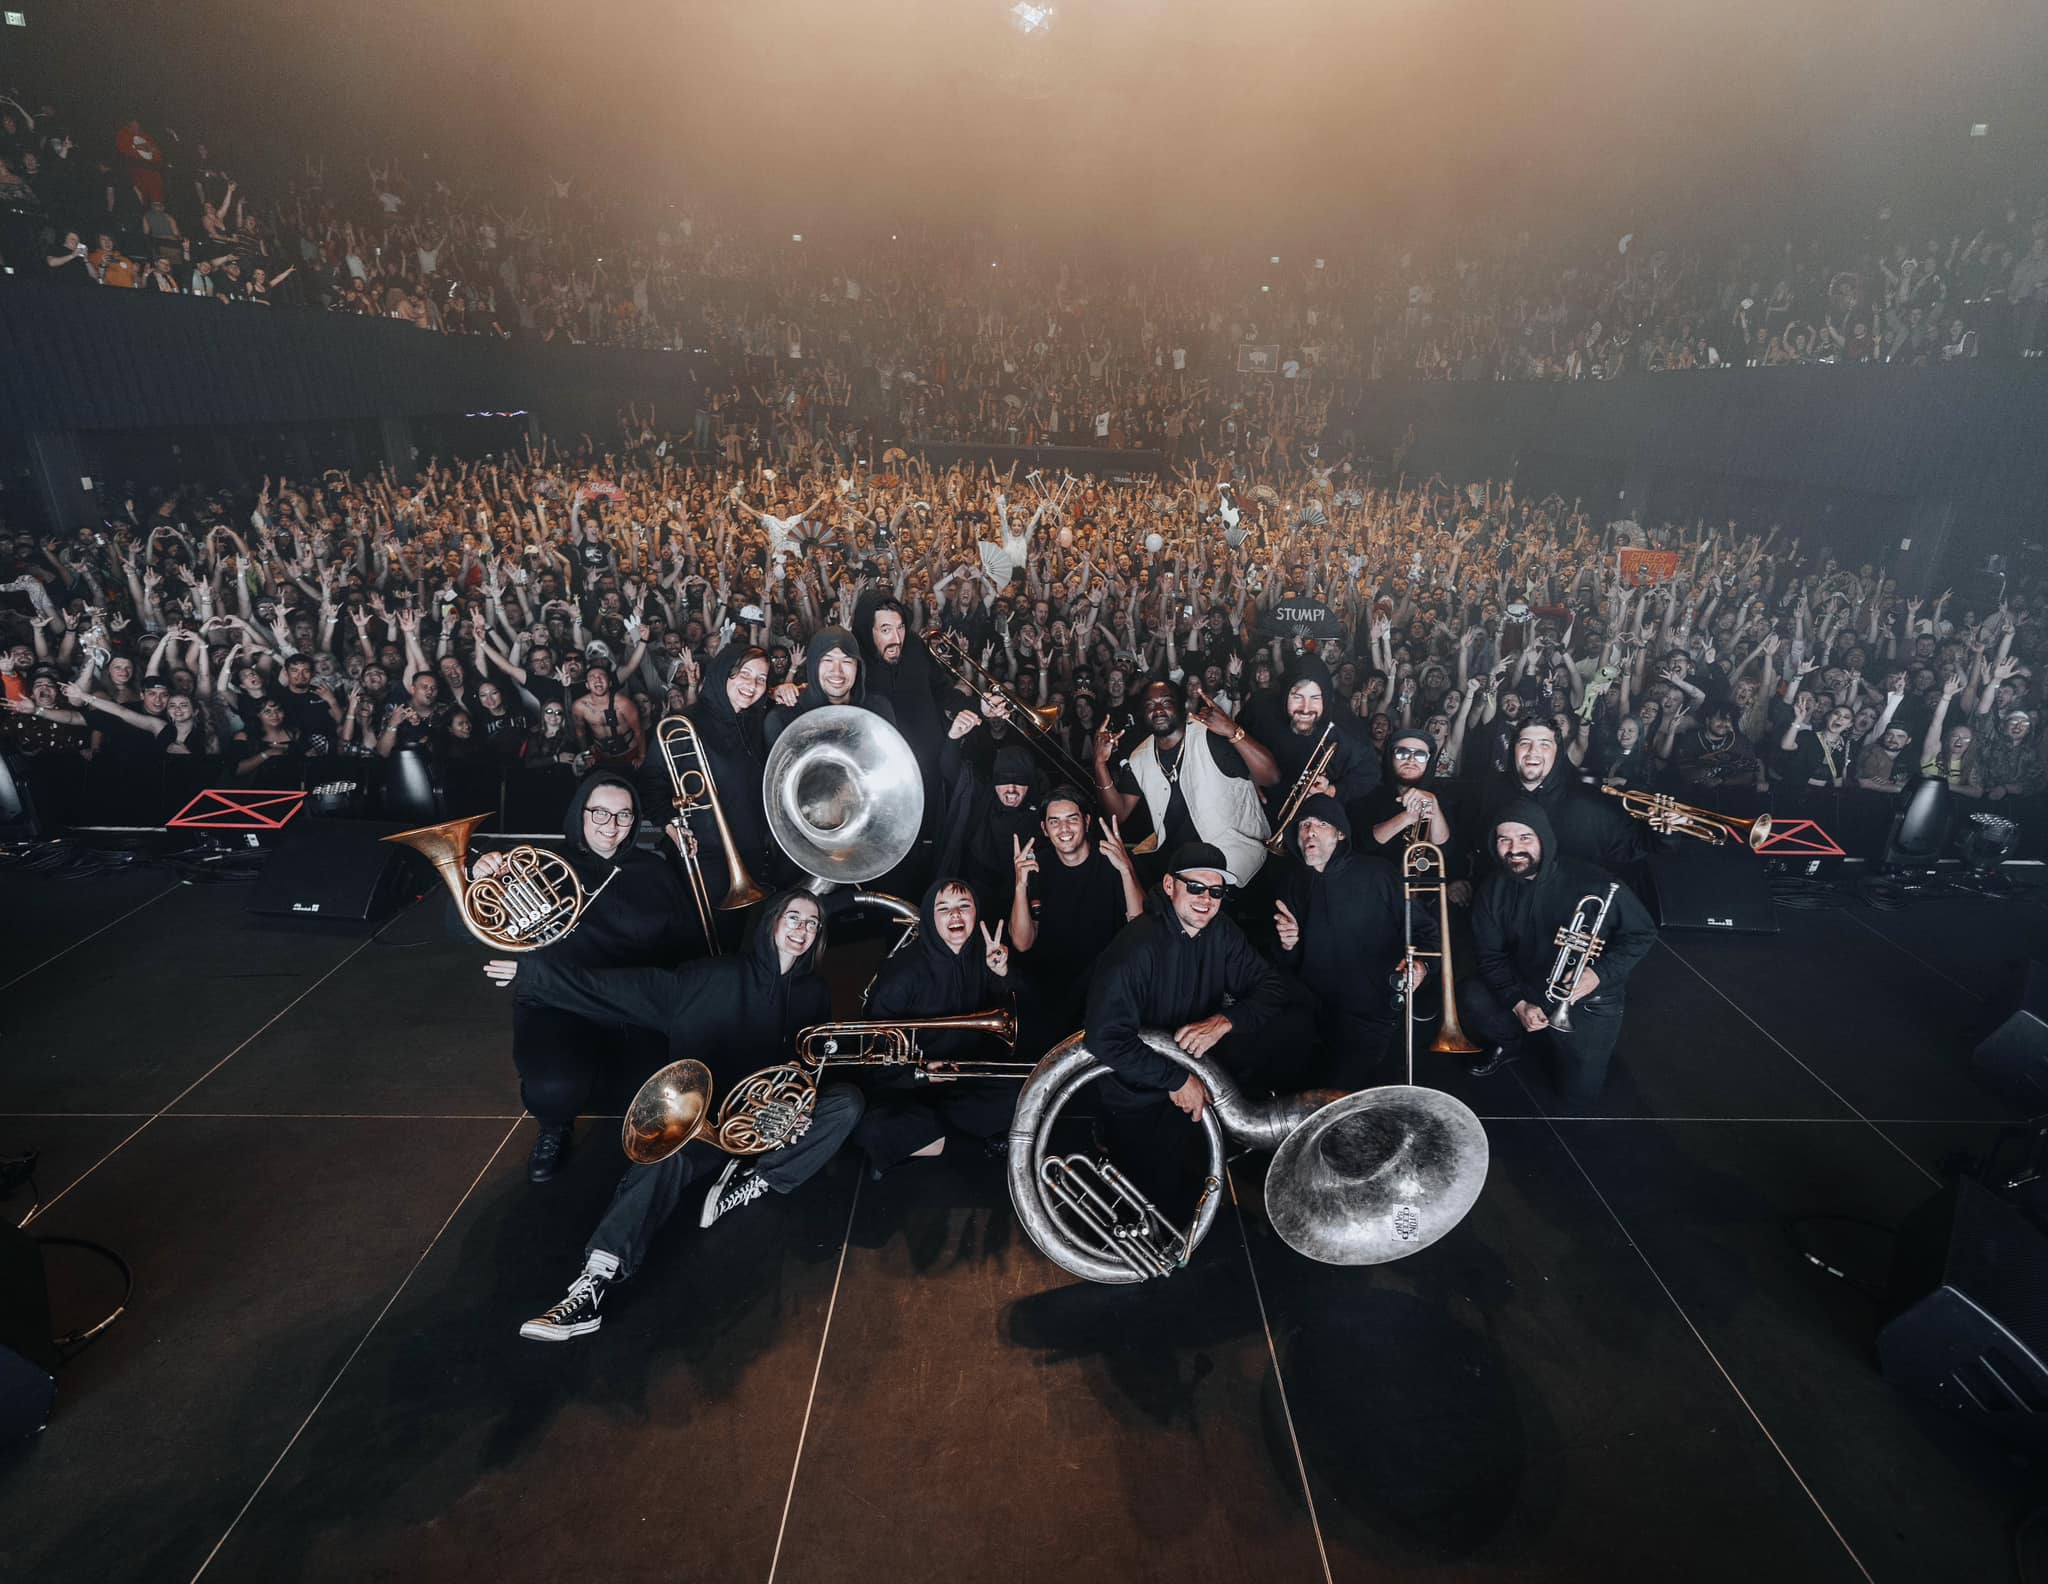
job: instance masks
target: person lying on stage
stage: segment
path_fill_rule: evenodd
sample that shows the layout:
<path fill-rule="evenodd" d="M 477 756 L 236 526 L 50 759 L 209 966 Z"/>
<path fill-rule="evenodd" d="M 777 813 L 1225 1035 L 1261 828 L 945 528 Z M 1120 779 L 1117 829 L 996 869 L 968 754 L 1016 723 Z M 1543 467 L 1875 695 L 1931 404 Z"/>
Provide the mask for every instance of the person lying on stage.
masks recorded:
<path fill-rule="evenodd" d="M 862 1018 L 870 1022 L 908 1022 L 986 1012 L 1024 999 L 1022 976 L 1010 973 L 1010 950 L 1003 942 L 1004 922 L 983 920 L 972 888 L 959 879 L 940 879 L 925 892 L 916 937 L 883 962 L 870 989 Z M 941 1155 L 949 1129 L 984 1142 L 1001 1137 L 1014 1108 L 1018 1084 L 1006 1079 L 923 1079 L 906 1066 L 872 1068 L 866 1076 L 867 1108 L 855 1136 L 875 1176 L 908 1159 Z M 919 1048 L 934 1060 L 964 1060 L 1002 1055 L 985 1034 L 965 1031 L 926 1033 L 916 1035 Z"/>
<path fill-rule="evenodd" d="M 1295 977 L 1313 997 L 1322 1059 L 1317 1080 L 1348 1090 L 1370 1084 L 1395 1024 L 1394 986 L 1404 957 L 1403 908 L 1408 907 L 1400 874 L 1392 864 L 1353 855 L 1349 820 L 1342 805 L 1330 795 L 1311 795 L 1287 835 L 1291 861 L 1281 866 L 1274 920 L 1278 967 Z M 1409 908 L 1413 943 L 1432 952 L 1440 940 L 1437 911 L 1420 905 Z M 1422 981 L 1424 963 L 1416 961 L 1408 982 L 1411 990 Z"/>
<path fill-rule="evenodd" d="M 816 897 L 794 888 L 769 900 L 746 953 L 695 961 L 672 973 L 650 968 L 599 970 L 563 967 L 541 958 L 520 973 L 533 999 L 596 1020 L 625 1023 L 666 1034 L 670 1060 L 692 1057 L 711 1068 L 714 1101 L 742 1076 L 791 1059 L 795 1034 L 830 1017 L 830 996 L 816 969 L 825 949 L 824 915 Z M 658 1163 L 629 1166 L 586 1248 L 584 1266 L 561 1301 L 519 1329 L 523 1338 L 562 1342 L 598 1330 L 608 1287 L 631 1277 L 691 1182 L 725 1164 L 702 1204 L 701 1227 L 752 1203 L 767 1190 L 790 1193 L 822 1169 L 860 1121 L 864 1100 L 851 1083 L 821 1084 L 809 1128 L 793 1142 L 755 1158 L 728 1157 L 704 1141 L 693 1142 Z"/>
<path fill-rule="evenodd" d="M 492 959 L 484 969 L 499 985 L 513 985 L 513 1056 L 523 1103 L 539 1125 L 528 1163 L 528 1178 L 538 1185 L 554 1178 L 568 1149 L 574 1121 L 587 1102 L 597 1079 L 610 1071 L 634 1086 L 666 1061 L 660 1039 L 621 1026 L 621 1019 L 585 1016 L 535 999 L 533 967 L 543 961 L 583 969 L 671 968 L 686 958 L 705 955 L 705 942 L 686 878 L 675 860 L 677 843 L 690 838 L 672 821 L 665 851 L 645 851 L 634 846 L 639 816 L 636 791 L 624 773 L 602 769 L 585 778 L 571 798 L 565 821 L 566 858 L 585 890 L 586 904 L 574 931 L 525 958 Z M 503 875 L 507 861 L 503 852 L 484 852 L 471 863 L 472 881 Z"/>
<path fill-rule="evenodd" d="M 1488 1048 L 1468 1060 L 1467 1071 L 1479 1077 L 1517 1060 L 1530 1037 L 1540 1037 L 1549 1049 L 1552 1083 L 1568 1099 L 1586 1099 L 1600 1093 L 1622 1024 L 1626 977 L 1656 942 L 1656 927 L 1643 905 L 1625 885 L 1618 889 L 1601 935 L 1605 945 L 1581 977 L 1570 1006 L 1570 1033 L 1552 1027 L 1546 989 L 1558 955 L 1557 932 L 1572 925 L 1583 897 L 1601 898 L 1615 881 L 1606 870 L 1559 852 L 1549 816 L 1537 802 L 1517 801 L 1500 811 L 1489 830 L 1497 866 L 1480 885 L 1472 909 L 1476 970 L 1459 981 L 1459 1010 L 1464 1029 Z"/>
<path fill-rule="evenodd" d="M 1101 840 L 1091 840 L 1088 807 L 1079 789 L 1061 785 L 1047 795 L 1040 827 L 1043 836 L 1017 841 L 1014 851 L 1015 891 L 1009 918 L 1011 948 L 1035 989 L 1036 1009 L 1020 1036 L 1019 1051 L 1037 1055 L 1082 1025 L 1088 989 L 1098 962 L 1126 923 L 1140 916 L 1145 905 L 1134 862 L 1123 843 L 1116 819 L 1095 820 Z"/>

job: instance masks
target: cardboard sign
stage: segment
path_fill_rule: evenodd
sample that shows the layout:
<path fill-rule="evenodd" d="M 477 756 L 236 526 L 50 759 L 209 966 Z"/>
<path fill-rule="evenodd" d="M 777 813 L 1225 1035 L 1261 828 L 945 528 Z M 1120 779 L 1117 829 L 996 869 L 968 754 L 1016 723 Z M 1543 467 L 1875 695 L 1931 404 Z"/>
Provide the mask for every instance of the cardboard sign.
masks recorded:
<path fill-rule="evenodd" d="M 1260 630 L 1268 635 L 1301 635 L 1318 639 L 1331 638 L 1342 639 L 1345 635 L 1344 627 L 1320 602 L 1297 598 L 1288 598 L 1278 601 L 1263 613 L 1259 622 Z"/>
<path fill-rule="evenodd" d="M 1639 587 L 1669 582 L 1677 575 L 1680 558 L 1679 551 L 1635 548 L 1621 548 L 1618 553 L 1618 575 L 1624 586 Z"/>

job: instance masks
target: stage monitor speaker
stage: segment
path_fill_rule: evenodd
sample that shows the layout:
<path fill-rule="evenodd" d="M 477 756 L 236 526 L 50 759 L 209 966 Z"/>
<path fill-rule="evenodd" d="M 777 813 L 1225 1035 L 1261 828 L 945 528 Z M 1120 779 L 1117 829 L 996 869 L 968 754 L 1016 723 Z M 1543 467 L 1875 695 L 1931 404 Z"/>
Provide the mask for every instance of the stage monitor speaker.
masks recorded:
<path fill-rule="evenodd" d="M 381 822 L 301 820 L 287 827 L 266 862 L 248 903 L 249 911 L 261 915 L 316 921 L 379 923 L 426 884 L 424 861 L 409 849 L 380 839 L 405 827 Z"/>
<path fill-rule="evenodd" d="M 42 1249 L 29 1234 L 13 1226 L 10 1220 L 0 1220 L 0 1443 L 31 1436 L 47 1424 L 54 1399 L 57 1355 L 54 1347 Z"/>
<path fill-rule="evenodd" d="M 1995 1006 L 1996 1025 L 1973 1053 L 1973 1069 L 1980 1080 L 2033 1115 L 2048 1111 L 2048 965 L 2030 960 L 2016 976 L 2009 991 Z"/>
<path fill-rule="evenodd" d="M 1960 1179 L 1922 1206 L 1901 1226 L 1893 1299 L 1903 1305 L 1878 1336 L 1882 1372 L 1894 1385 L 1938 1403 L 1966 1421 L 2009 1441 L 2048 1451 L 2048 1236 L 2033 1220 L 1974 1179 Z"/>
<path fill-rule="evenodd" d="M 1778 929 L 1763 860 L 1752 852 L 1732 847 L 1713 846 L 1682 837 L 1678 849 L 1653 853 L 1648 860 L 1654 891 L 1658 926 L 1668 929 L 1705 929 L 1737 933 L 1774 934 Z"/>

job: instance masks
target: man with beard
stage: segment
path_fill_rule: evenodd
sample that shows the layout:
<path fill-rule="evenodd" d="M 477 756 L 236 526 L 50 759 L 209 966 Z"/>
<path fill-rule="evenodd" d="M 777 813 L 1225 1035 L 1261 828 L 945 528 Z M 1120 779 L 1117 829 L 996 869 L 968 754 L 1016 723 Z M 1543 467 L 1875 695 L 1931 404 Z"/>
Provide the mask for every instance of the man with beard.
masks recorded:
<path fill-rule="evenodd" d="M 1404 952 L 1403 910 L 1409 910 L 1413 944 L 1422 951 L 1435 951 L 1440 937 L 1435 910 L 1408 904 L 1400 875 L 1391 864 L 1359 858 L 1351 852 L 1351 827 L 1343 806 L 1333 797 L 1318 793 L 1307 799 L 1288 833 L 1289 852 L 1298 862 L 1283 867 L 1274 916 L 1278 968 L 1296 978 L 1314 998 L 1322 1063 L 1319 1078 L 1347 1090 L 1366 1086 L 1384 1053 L 1395 1019 L 1394 986 L 1402 971 Z M 1411 964 L 1409 990 L 1424 978 L 1422 962 Z"/>
<path fill-rule="evenodd" d="M 1122 928 L 1144 910 L 1144 893 L 1115 819 L 1099 820 L 1100 842 L 1090 841 L 1088 808 L 1079 790 L 1061 785 L 1045 797 L 1040 827 L 1051 858 L 1041 861 L 1036 836 L 1017 840 L 1013 853 L 1014 893 L 1009 916 L 1012 950 L 1020 955 L 1036 994 L 1037 1018 L 1020 1040 L 1021 1050 L 1037 1054 L 1080 1026 L 1095 965 Z"/>
<path fill-rule="evenodd" d="M 1105 729 L 1094 744 L 1096 786 L 1106 813 L 1120 820 L 1130 818 L 1142 803 L 1148 810 L 1160 850 L 1169 853 L 1191 842 L 1219 848 L 1236 884 L 1247 884 L 1268 857 L 1263 844 L 1270 832 L 1259 789 L 1272 786 L 1280 779 L 1271 754 L 1236 723 L 1211 704 L 1191 718 L 1181 687 L 1167 680 L 1146 687 L 1139 703 L 1148 736 L 1113 773 L 1110 760 L 1118 741 Z"/>
<path fill-rule="evenodd" d="M 959 879 L 940 879 L 924 893 L 917 935 L 882 964 L 868 993 L 863 1017 L 874 1022 L 906 1022 L 973 1014 L 1008 1005 L 1021 984 L 1009 972 L 1010 952 L 1003 940 L 1004 923 L 984 923 L 973 889 Z M 922 1078 L 905 1066 L 875 1068 L 867 1081 L 867 1110 L 856 1135 L 875 1176 L 907 1159 L 940 1155 L 948 1128 L 984 1142 L 1000 1136 L 1014 1108 L 1018 1089 L 1012 1080 Z M 968 1031 L 923 1032 L 914 1036 L 923 1055 L 933 1061 L 964 1061 L 981 1054 L 988 1036 Z"/>
<path fill-rule="evenodd" d="M 774 707 L 770 710 L 764 735 L 769 748 L 792 722 L 813 710 L 828 706 L 850 705 L 864 708 L 895 724 L 895 712 L 889 700 L 868 689 L 860 646 L 849 631 L 838 627 L 824 627 L 807 642 L 803 684 L 785 683 L 773 689 Z"/>
<path fill-rule="evenodd" d="M 543 959 L 530 963 L 531 993 L 539 1002 L 593 1019 L 625 1023 L 664 1034 L 671 1059 L 694 1058 L 711 1067 L 714 1096 L 728 1093 L 733 1082 L 766 1066 L 788 1062 L 796 1033 L 830 1017 L 830 996 L 815 968 L 825 948 L 824 916 L 817 898 L 794 889 L 770 899 L 747 952 L 694 962 L 673 973 L 653 968 L 599 970 L 559 967 Z M 631 1276 L 691 1182 L 725 1162 L 703 1205 L 701 1227 L 752 1203 L 769 1189 L 788 1194 L 822 1169 L 860 1120 L 864 1102 L 855 1085 L 836 1083 L 821 1086 L 808 1128 L 792 1141 L 755 1158 L 728 1157 L 701 1139 L 650 1165 L 630 1165 L 586 1248 L 585 1264 L 561 1301 L 519 1329 L 523 1338 L 561 1342 L 596 1331 L 601 1324 L 600 1308 L 610 1286 Z"/>
<path fill-rule="evenodd" d="M 891 706 L 894 721 L 924 769 L 926 784 L 926 822 L 928 831 L 942 806 L 937 764 L 945 732 L 939 700 L 950 690 L 951 680 L 932 660 L 924 644 L 911 638 L 907 613 L 899 602 L 870 589 L 857 600 L 853 630 L 861 648 L 868 701 L 883 699 Z"/>
<path fill-rule="evenodd" d="M 574 931 L 524 958 L 493 959 L 484 970 L 499 985 L 514 985 L 513 1053 L 523 1103 L 539 1125 L 528 1166 L 529 1181 L 542 1184 L 554 1178 L 569 1145 L 571 1129 L 599 1077 L 617 1068 L 634 1085 L 663 1061 L 662 1044 L 621 1027 L 619 1019 L 586 1017 L 536 999 L 536 976 L 521 967 L 547 963 L 580 969 L 668 968 L 705 947 L 685 882 L 669 854 L 634 847 L 639 812 L 636 792 L 623 776 L 601 770 L 584 779 L 571 799 L 565 822 L 566 858 L 585 890 L 586 904 Z M 507 861 L 503 852 L 484 852 L 471 865 L 473 883 L 504 875 Z M 675 824 L 669 826 L 671 844 L 687 838 Z"/>
<path fill-rule="evenodd" d="M 1762 768 L 1750 742 L 1737 729 L 1738 708 L 1731 702 L 1721 701 L 1707 704 L 1701 726 L 1680 736 L 1672 761 L 1673 773 L 1687 786 L 1695 789 L 1755 784 Z"/>
<path fill-rule="evenodd" d="M 1572 998 L 1570 1032 L 1552 1028 L 1546 986 L 1558 952 L 1557 933 L 1573 924 L 1583 897 L 1603 897 L 1614 880 L 1605 870 L 1559 852 L 1549 816 L 1537 802 L 1519 799 L 1503 808 L 1487 828 L 1498 866 L 1480 886 L 1472 909 L 1476 972 L 1459 983 L 1459 1012 L 1464 1028 L 1489 1048 L 1468 1060 L 1467 1071 L 1481 1077 L 1517 1060 L 1530 1036 L 1543 1036 L 1550 1047 L 1552 1085 L 1568 1099 L 1581 1100 L 1599 1094 L 1622 1025 L 1625 978 L 1656 941 L 1655 926 L 1643 906 L 1626 886 L 1616 890 L 1601 937 L 1604 947 L 1582 976 Z"/>
<path fill-rule="evenodd" d="M 1634 863 L 1674 840 L 1661 827 L 1631 819 L 1617 801 L 1584 790 L 1570 761 L 1560 756 L 1557 729 L 1546 719 L 1528 719 L 1514 738 L 1514 767 L 1509 777 L 1490 789 L 1486 812 L 1478 823 L 1480 844 L 1474 853 L 1474 875 L 1485 873 L 1497 860 L 1490 833 L 1503 808 L 1513 802 L 1533 802 L 1544 810 L 1556 835 L 1551 848 L 1556 854 L 1612 867 Z"/>
<path fill-rule="evenodd" d="M 1277 818 L 1328 727 L 1334 753 L 1314 790 L 1334 796 L 1348 810 L 1360 809 L 1379 782 L 1379 766 L 1368 744 L 1358 744 L 1346 719 L 1333 708 L 1336 691 L 1330 669 L 1312 650 L 1296 657 L 1279 700 L 1262 700 L 1239 713 L 1258 742 L 1269 748 L 1280 777 L 1265 797 L 1269 819 Z"/>

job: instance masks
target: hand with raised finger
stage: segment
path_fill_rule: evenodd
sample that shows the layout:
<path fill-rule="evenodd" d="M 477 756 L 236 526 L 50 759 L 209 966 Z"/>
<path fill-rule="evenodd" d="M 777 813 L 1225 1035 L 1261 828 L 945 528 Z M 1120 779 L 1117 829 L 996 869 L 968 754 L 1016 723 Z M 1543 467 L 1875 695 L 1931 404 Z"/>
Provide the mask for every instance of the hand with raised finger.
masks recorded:
<path fill-rule="evenodd" d="M 1282 949 L 1291 952 L 1298 946 L 1300 938 L 1300 923 L 1283 900 L 1276 904 L 1274 922 L 1277 940 Z"/>
<path fill-rule="evenodd" d="M 994 932 L 990 932 L 985 924 L 979 926 L 985 942 L 985 962 L 990 972 L 999 977 L 1006 977 L 1009 953 L 1002 939 L 1007 922 L 998 922 Z"/>

